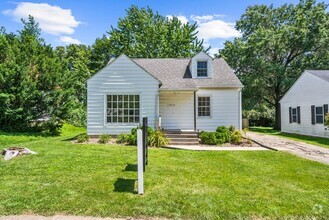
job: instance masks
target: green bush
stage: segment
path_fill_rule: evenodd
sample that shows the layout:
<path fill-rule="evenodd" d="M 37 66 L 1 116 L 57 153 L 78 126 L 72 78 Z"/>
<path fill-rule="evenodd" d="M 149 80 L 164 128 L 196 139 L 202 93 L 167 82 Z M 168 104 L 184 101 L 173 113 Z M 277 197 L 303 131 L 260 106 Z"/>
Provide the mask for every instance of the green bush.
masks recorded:
<path fill-rule="evenodd" d="M 137 130 L 138 128 L 143 129 L 143 126 L 141 126 L 139 127 L 134 128 L 131 130 L 131 134 L 128 135 L 127 140 L 127 144 L 132 145 L 137 145 Z M 154 130 L 150 127 L 147 128 L 148 134 L 148 144 L 150 144 L 149 140 L 152 135 L 154 134 Z"/>
<path fill-rule="evenodd" d="M 127 143 L 129 139 L 129 135 L 127 134 L 122 133 L 118 135 L 116 142 L 119 144 L 126 144 Z"/>
<path fill-rule="evenodd" d="M 220 145 L 224 143 L 228 143 L 231 142 L 235 144 L 240 144 L 242 140 L 242 135 L 240 131 L 239 130 L 235 130 L 235 126 L 231 126 L 228 128 L 224 126 L 221 126 L 216 129 L 216 132 L 210 132 L 202 131 L 199 136 L 200 140 L 201 138 L 201 143 L 209 145 Z"/>
<path fill-rule="evenodd" d="M 77 142 L 80 143 L 88 142 L 89 140 L 89 136 L 85 133 L 83 134 L 81 134 L 77 136 Z"/>
<path fill-rule="evenodd" d="M 169 142 L 169 139 L 167 137 L 166 138 L 164 134 L 161 130 L 157 130 L 155 131 L 150 134 L 149 133 L 149 137 L 148 141 L 150 146 L 153 147 L 158 147 L 167 146 Z"/>
<path fill-rule="evenodd" d="M 219 142 L 220 144 L 230 142 L 231 138 L 230 135 L 231 131 L 229 130 L 235 127 L 233 126 L 230 127 L 230 129 L 226 127 L 224 126 L 219 126 L 221 127 L 217 127 L 216 131 L 216 135 L 219 140 Z"/>
<path fill-rule="evenodd" d="M 216 132 L 223 133 L 229 132 L 229 129 L 227 127 L 223 126 L 219 126 L 218 128 L 217 126 Z"/>
<path fill-rule="evenodd" d="M 62 127 L 64 123 L 64 121 L 58 118 L 52 117 L 54 118 L 49 119 L 49 120 L 44 122 L 41 126 L 42 132 L 43 134 L 48 135 L 56 136 L 60 135 Z"/>
<path fill-rule="evenodd" d="M 235 130 L 235 131 L 231 133 L 231 142 L 235 144 L 241 144 L 242 140 L 242 134 L 239 130 Z"/>
<path fill-rule="evenodd" d="M 215 145 L 220 144 L 220 142 L 217 138 L 216 136 L 216 132 L 210 132 L 202 131 L 199 136 L 201 140 L 202 143 L 204 144 L 211 145 Z"/>
<path fill-rule="evenodd" d="M 138 146 L 137 145 L 137 131 L 136 134 L 128 134 L 127 139 L 127 144 L 132 145 Z"/>
<path fill-rule="evenodd" d="M 132 129 L 130 134 L 120 134 L 117 139 L 117 143 L 124 144 L 133 145 L 137 145 L 137 130 L 138 128 L 142 129 L 142 126 L 140 126 Z M 148 132 L 148 144 L 150 144 L 150 137 L 154 135 L 154 130 L 151 128 L 149 127 L 147 128 Z"/>
<path fill-rule="evenodd" d="M 107 134 L 102 134 L 99 139 L 98 142 L 99 143 L 104 144 L 108 143 L 111 138 L 111 136 Z"/>
<path fill-rule="evenodd" d="M 229 142 L 230 138 L 230 136 L 228 132 L 225 133 L 213 132 L 215 134 L 217 141 L 216 140 L 217 144 L 222 144 L 228 142 Z"/>
<path fill-rule="evenodd" d="M 325 124 L 324 122 L 325 126 L 329 126 L 329 113 L 327 113 L 325 117 Z"/>

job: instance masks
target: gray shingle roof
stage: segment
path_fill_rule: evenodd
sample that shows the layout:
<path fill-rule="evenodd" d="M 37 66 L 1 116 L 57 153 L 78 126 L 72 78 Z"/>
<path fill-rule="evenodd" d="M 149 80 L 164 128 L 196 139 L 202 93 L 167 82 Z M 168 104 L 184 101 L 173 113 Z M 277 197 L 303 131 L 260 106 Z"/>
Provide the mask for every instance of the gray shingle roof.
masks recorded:
<path fill-rule="evenodd" d="M 308 72 L 328 82 L 329 82 L 329 70 L 305 70 Z"/>
<path fill-rule="evenodd" d="M 195 89 L 205 87 L 213 88 L 234 87 L 242 87 L 242 84 L 231 68 L 227 64 L 224 59 L 213 59 L 213 76 L 211 79 L 192 78 L 191 73 L 189 69 L 189 65 L 190 59 L 186 58 L 187 59 L 164 58 L 160 59 L 151 59 L 135 58 L 137 59 L 132 59 L 133 61 L 162 82 L 161 89 L 178 89 Z"/>

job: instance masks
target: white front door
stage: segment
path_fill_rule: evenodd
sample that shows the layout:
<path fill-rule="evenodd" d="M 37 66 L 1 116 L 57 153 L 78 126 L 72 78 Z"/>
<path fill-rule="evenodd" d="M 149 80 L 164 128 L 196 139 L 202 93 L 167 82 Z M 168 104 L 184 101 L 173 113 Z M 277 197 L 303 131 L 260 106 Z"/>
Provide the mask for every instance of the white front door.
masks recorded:
<path fill-rule="evenodd" d="M 194 93 L 190 91 L 188 92 L 160 92 L 160 107 L 159 111 L 161 116 L 161 127 L 167 130 L 173 129 L 184 130 L 194 130 Z"/>

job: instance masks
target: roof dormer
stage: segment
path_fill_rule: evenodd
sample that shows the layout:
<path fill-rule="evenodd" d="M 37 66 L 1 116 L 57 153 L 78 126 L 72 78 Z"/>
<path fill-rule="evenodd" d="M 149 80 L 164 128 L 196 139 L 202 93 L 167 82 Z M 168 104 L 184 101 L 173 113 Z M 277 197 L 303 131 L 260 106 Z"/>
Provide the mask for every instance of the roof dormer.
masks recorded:
<path fill-rule="evenodd" d="M 192 78 L 212 78 L 213 69 L 212 62 L 213 59 L 207 54 L 204 52 L 200 52 L 192 58 L 190 64 L 190 71 L 192 75 Z"/>

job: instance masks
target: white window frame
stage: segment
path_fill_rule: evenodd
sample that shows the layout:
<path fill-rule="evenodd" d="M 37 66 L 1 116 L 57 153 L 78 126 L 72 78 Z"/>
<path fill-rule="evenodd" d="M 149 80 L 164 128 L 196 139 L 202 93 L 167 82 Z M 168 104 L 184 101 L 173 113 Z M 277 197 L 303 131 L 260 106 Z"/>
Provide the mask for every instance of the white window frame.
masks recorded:
<path fill-rule="evenodd" d="M 197 117 L 200 118 L 211 118 L 212 116 L 212 99 L 211 95 L 198 95 L 197 98 L 196 102 L 197 104 Z M 209 98 L 209 110 L 209 116 L 199 116 L 199 103 L 199 98 L 206 98 L 204 97 Z M 208 106 L 200 106 L 201 107 L 208 107 Z"/>
<path fill-rule="evenodd" d="M 323 106 L 315 106 L 315 124 L 324 124 L 324 113 L 323 115 L 324 110 Z M 317 108 L 321 108 L 322 109 L 322 113 L 320 114 L 317 113 Z M 322 118 L 322 122 L 318 122 L 317 119 L 318 116 L 321 116 Z"/>
<path fill-rule="evenodd" d="M 199 78 L 209 78 L 209 69 L 208 60 L 197 60 L 196 63 L 196 77 Z M 206 74 L 208 75 L 204 76 L 198 76 L 198 68 L 199 70 L 198 65 L 199 62 L 205 62 L 206 64 Z M 203 67 L 202 69 L 204 69 Z"/>
<path fill-rule="evenodd" d="M 130 93 L 125 92 L 123 93 L 105 93 L 104 96 L 104 124 L 107 126 L 130 126 L 134 127 L 139 125 L 141 121 L 142 115 L 141 108 L 142 110 L 142 96 L 140 92 L 128 92 Z M 128 95 L 138 95 L 139 97 L 139 122 L 137 123 L 116 122 L 108 122 L 107 119 L 107 99 L 108 95 Z M 129 112 L 129 103 L 128 105 L 128 112 Z M 128 113 L 128 117 L 129 117 L 129 113 Z"/>

